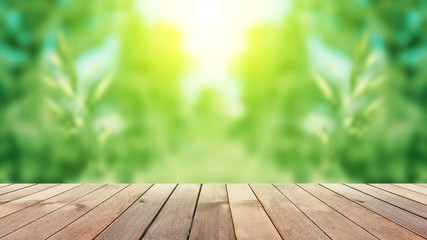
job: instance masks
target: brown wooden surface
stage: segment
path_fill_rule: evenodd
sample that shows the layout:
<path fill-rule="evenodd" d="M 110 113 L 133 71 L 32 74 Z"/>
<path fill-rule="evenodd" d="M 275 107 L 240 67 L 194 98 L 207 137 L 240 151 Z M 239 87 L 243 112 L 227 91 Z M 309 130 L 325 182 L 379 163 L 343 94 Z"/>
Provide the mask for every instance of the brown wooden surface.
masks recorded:
<path fill-rule="evenodd" d="M 299 186 L 301 187 L 320 200 L 337 211 L 344 215 L 349 219 L 380 239 L 422 239 L 421 237 L 377 214 L 376 214 L 369 210 L 319 185 L 309 184 L 300 184 Z"/>
<path fill-rule="evenodd" d="M 341 184 L 325 184 L 324 186 L 341 195 L 357 203 L 362 206 L 367 208 L 374 212 L 422 236 L 427 238 L 427 220 L 395 206 L 383 201 L 373 197 L 367 194 Z"/>
<path fill-rule="evenodd" d="M 345 239 L 349 236 L 352 236 L 352 239 L 375 239 L 375 237 L 365 230 L 339 213 L 296 185 L 291 184 L 280 184 L 276 187 L 286 196 L 303 212 L 325 232 L 329 236 L 334 239 Z"/>
<path fill-rule="evenodd" d="M 164 204 L 176 186 L 176 184 L 157 184 L 153 186 L 137 201 L 123 214 L 118 218 L 99 235 L 96 239 L 139 239 L 152 221 L 160 209 Z"/>
<path fill-rule="evenodd" d="M 405 188 L 416 192 L 421 193 L 425 195 L 427 195 L 427 184 L 421 184 L 417 185 L 413 184 L 394 184 L 402 188 Z"/>
<path fill-rule="evenodd" d="M 197 210 L 193 222 L 191 230 L 190 239 L 217 239 L 219 240 L 234 239 L 234 232 L 229 205 L 227 192 L 225 184 L 204 184 L 202 188 L 197 206 Z"/>
<path fill-rule="evenodd" d="M 373 186 L 387 191 L 406 198 L 409 199 L 419 202 L 425 205 L 427 205 L 427 196 L 421 193 L 397 186 L 389 184 L 370 184 Z"/>
<path fill-rule="evenodd" d="M 196 206 L 201 185 L 197 184 L 179 184 L 169 199 L 144 236 L 143 239 L 187 239 L 190 230 L 195 208 Z"/>
<path fill-rule="evenodd" d="M 282 236 L 287 239 L 329 239 L 329 237 L 318 227 L 286 197 L 271 184 L 251 184 L 252 189 L 257 196 L 260 202 L 274 223 L 281 235 Z"/>
<path fill-rule="evenodd" d="M 415 201 L 394 194 L 365 184 L 349 184 L 349 186 L 364 193 L 368 194 L 376 198 L 396 206 L 400 208 L 427 219 L 427 209 L 425 205 Z"/>
<path fill-rule="evenodd" d="M 271 221 L 249 186 L 246 184 L 227 184 L 231 211 L 233 219 L 236 237 L 239 239 L 281 239 L 281 238 L 274 225 Z"/>
<path fill-rule="evenodd" d="M 107 184 L 0 184 L 0 239 L 168 239 L 410 239 L 425 239 L 427 235 L 427 205 L 426 184 L 249 184 Z"/>

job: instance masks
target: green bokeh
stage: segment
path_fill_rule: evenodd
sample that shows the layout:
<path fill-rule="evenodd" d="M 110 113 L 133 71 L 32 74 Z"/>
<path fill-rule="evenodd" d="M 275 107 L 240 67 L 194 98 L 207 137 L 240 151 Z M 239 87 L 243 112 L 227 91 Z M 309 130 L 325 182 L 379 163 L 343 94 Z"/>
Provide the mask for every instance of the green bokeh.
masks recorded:
<path fill-rule="evenodd" d="M 205 87 L 196 99 L 190 100 L 181 82 L 195 65 L 183 49 L 181 32 L 169 23 L 150 23 L 135 9 L 136 3 L 130 0 L 0 0 L 0 182 L 427 182 L 427 30 L 427 1 L 418 0 L 391 0 L 361 1 L 317 0 L 293 1 L 291 10 L 279 24 L 259 23 L 249 31 L 243 52 L 234 58 L 229 71 L 240 88 L 237 111 L 218 89 Z"/>

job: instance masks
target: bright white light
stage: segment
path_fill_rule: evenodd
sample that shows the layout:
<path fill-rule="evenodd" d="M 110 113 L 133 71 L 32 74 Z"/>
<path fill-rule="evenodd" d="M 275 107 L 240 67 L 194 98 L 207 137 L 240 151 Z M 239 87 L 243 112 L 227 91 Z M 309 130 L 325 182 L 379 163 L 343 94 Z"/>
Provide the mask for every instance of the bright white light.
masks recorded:
<path fill-rule="evenodd" d="M 202 89 L 206 87 L 213 88 L 224 95 L 225 99 L 232 102 L 239 101 L 239 95 L 240 91 L 236 90 L 237 83 L 233 79 L 229 71 L 232 60 L 244 49 L 246 33 L 253 27 L 264 22 L 274 23 L 283 20 L 285 14 L 290 8 L 290 1 L 286 0 L 141 0 L 137 5 L 143 17 L 150 22 L 165 22 L 177 28 L 183 36 L 183 48 L 193 61 L 194 68 L 183 80 L 183 90 L 189 98 L 194 100 Z"/>

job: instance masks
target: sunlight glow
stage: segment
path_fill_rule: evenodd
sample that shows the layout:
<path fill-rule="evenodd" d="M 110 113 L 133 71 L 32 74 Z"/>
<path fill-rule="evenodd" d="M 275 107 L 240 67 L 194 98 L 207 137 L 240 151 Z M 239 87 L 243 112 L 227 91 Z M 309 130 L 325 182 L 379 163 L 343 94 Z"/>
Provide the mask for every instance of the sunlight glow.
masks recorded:
<path fill-rule="evenodd" d="M 239 87 L 230 73 L 230 69 L 233 59 L 244 49 L 246 33 L 254 26 L 267 22 L 274 24 L 282 21 L 285 13 L 290 10 L 290 1 L 282 0 L 141 0 L 137 6 L 143 18 L 152 23 L 163 22 L 174 26 L 181 32 L 183 39 L 183 48 L 192 61 L 192 69 L 183 80 L 183 91 L 190 100 L 195 100 L 202 89 L 207 87 L 215 89 L 228 101 L 234 102 L 239 100 Z"/>

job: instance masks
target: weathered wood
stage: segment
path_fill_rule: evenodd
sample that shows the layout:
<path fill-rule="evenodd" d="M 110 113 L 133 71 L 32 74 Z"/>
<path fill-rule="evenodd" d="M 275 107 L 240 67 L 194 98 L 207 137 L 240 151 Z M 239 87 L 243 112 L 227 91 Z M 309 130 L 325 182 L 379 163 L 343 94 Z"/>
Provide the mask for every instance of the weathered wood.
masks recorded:
<path fill-rule="evenodd" d="M 418 192 L 413 191 L 405 188 L 401 188 L 401 187 L 389 184 L 369 184 L 375 187 L 379 188 L 397 195 L 413 200 L 423 204 L 427 205 L 427 196 Z"/>
<path fill-rule="evenodd" d="M 0 188 L 1 188 L 5 187 L 13 184 L 8 183 L 2 183 L 1 185 L 0 183 Z"/>
<path fill-rule="evenodd" d="M 374 213 L 366 208 L 361 206 L 322 186 L 315 184 L 297 184 L 301 187 L 328 205 L 348 218 L 374 235 L 380 239 L 424 239 L 419 236 L 400 226 L 377 214 Z"/>
<path fill-rule="evenodd" d="M 187 239 L 191 224 L 200 188 L 200 184 L 180 184 L 173 193 L 165 205 L 144 236 L 143 239 Z"/>
<path fill-rule="evenodd" d="M 340 184 L 322 184 L 322 185 L 335 192 L 359 204 L 402 226 L 424 237 L 427 237 L 427 221 L 424 219 L 411 213 L 392 205 L 386 203 L 378 199 L 354 189 L 344 185 Z"/>
<path fill-rule="evenodd" d="M 414 184 L 349 184 L 350 186 L 343 184 L 289 184 L 283 185 L 261 184 L 205 184 L 185 184 L 181 185 L 171 184 L 114 184 L 110 185 L 96 184 L 18 184 L 0 185 L 0 200 L 5 201 L 0 207 L 0 239 L 130 239 L 287 239 L 418 239 L 427 238 L 427 219 L 422 217 L 427 210 L 426 200 L 427 196 L 423 192 L 427 187 Z"/>
<path fill-rule="evenodd" d="M 6 236 L 4 239 L 43 239 L 47 238 L 78 218 L 85 214 L 95 207 L 120 191 L 128 185 L 126 184 L 115 184 L 113 185 L 108 185 L 100 188 L 77 200 L 27 225 L 19 229 L 12 234 Z"/>
<path fill-rule="evenodd" d="M 251 187 L 283 238 L 288 239 L 329 239 L 329 237 L 319 228 L 290 201 L 271 184 L 250 184 Z"/>
<path fill-rule="evenodd" d="M 237 239 L 281 239 L 280 235 L 266 213 L 249 186 L 246 184 L 227 184 L 228 193 L 235 233 Z"/>
<path fill-rule="evenodd" d="M 413 184 L 394 184 L 397 186 L 414 191 L 420 193 L 421 193 L 425 195 L 427 195 L 427 188 L 425 187 Z"/>
<path fill-rule="evenodd" d="M 76 187 L 80 184 L 64 184 L 62 185 L 58 185 L 36 193 L 27 196 L 16 200 L 11 202 L 6 203 L 0 206 L 0 218 L 1 218 L 8 215 L 12 213 L 33 205 L 34 205 L 44 200 L 54 196 L 71 189 Z"/>
<path fill-rule="evenodd" d="M 194 219 L 191 230 L 190 239 L 233 239 L 235 238 L 226 188 L 224 184 L 204 184 L 201 191 Z"/>
<path fill-rule="evenodd" d="M 152 221 L 176 186 L 176 184 L 155 184 L 125 212 L 119 217 L 99 235 L 96 239 L 139 239 Z"/>
<path fill-rule="evenodd" d="M 59 185 L 57 184 L 39 184 L 35 185 L 24 188 L 19 189 L 15 191 L 10 192 L 1 196 L 0 197 L 0 204 L 4 205 L 5 204 L 16 200 L 33 194 L 47 189 Z"/>
<path fill-rule="evenodd" d="M 82 185 L 65 192 L 32 206 L 0 219 L 0 238 L 16 230 L 21 227 L 26 225 L 60 208 L 72 201 L 73 201 L 102 186 L 101 184 L 85 184 L 87 185 Z"/>
<path fill-rule="evenodd" d="M 350 235 L 354 239 L 376 239 L 375 237 L 365 230 L 352 222 L 339 213 L 296 185 L 292 184 L 282 185 L 284 184 L 280 184 L 276 187 L 287 197 L 318 226 L 329 236 L 333 239 L 346 239 Z"/>
<path fill-rule="evenodd" d="M 8 193 L 21 189 L 35 185 L 36 184 L 8 184 L 10 185 L 3 186 L 0 190 L 0 195 L 4 195 L 4 194 Z M 1 201 L 0 204 L 2 204 Z"/>
<path fill-rule="evenodd" d="M 346 185 L 370 195 L 374 197 L 401 208 L 420 216 L 427 218 L 427 207 L 422 204 L 394 194 L 381 189 L 376 188 L 365 184 L 346 184 Z"/>
<path fill-rule="evenodd" d="M 93 239 L 106 227 L 128 208 L 132 204 L 152 185 L 150 184 L 135 184 L 127 187 L 104 202 L 102 203 L 86 214 L 65 227 L 60 231 L 50 237 L 49 239 L 56 239 L 60 240 L 65 239 Z"/>

